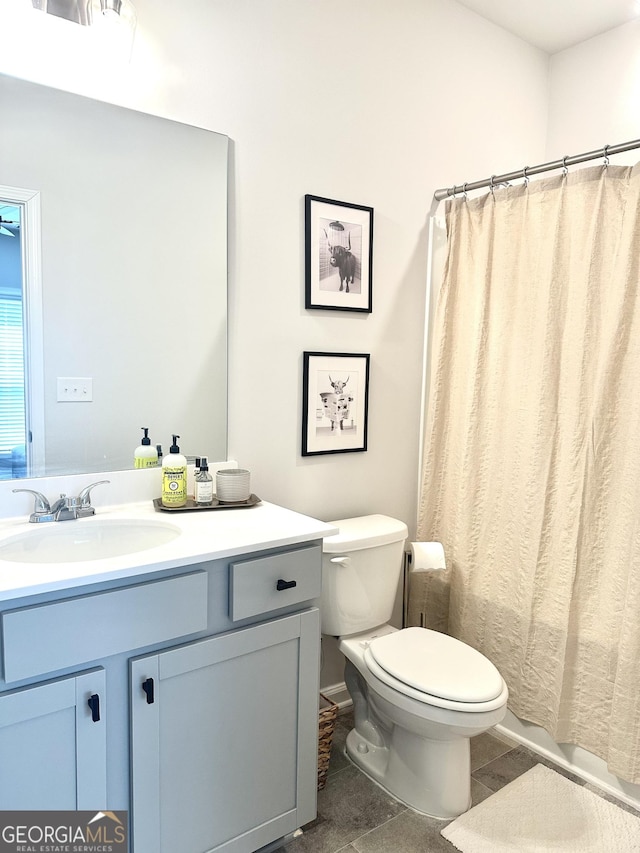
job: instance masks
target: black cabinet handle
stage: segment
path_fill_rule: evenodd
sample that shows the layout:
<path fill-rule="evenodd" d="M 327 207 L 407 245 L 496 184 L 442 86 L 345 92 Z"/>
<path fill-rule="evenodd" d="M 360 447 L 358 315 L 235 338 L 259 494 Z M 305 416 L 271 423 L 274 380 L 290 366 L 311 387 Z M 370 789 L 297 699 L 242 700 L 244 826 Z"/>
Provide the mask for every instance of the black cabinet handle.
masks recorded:
<path fill-rule="evenodd" d="M 154 704 L 154 682 L 153 678 L 149 678 L 142 682 L 142 688 L 146 695 L 147 704 Z"/>
<path fill-rule="evenodd" d="M 100 702 L 98 694 L 92 694 L 88 700 L 88 705 L 91 710 L 92 720 L 94 722 L 100 721 Z"/>
<path fill-rule="evenodd" d="M 282 579 L 277 579 L 276 590 L 280 591 L 296 587 L 298 583 L 294 580 L 290 581 L 286 581 Z"/>

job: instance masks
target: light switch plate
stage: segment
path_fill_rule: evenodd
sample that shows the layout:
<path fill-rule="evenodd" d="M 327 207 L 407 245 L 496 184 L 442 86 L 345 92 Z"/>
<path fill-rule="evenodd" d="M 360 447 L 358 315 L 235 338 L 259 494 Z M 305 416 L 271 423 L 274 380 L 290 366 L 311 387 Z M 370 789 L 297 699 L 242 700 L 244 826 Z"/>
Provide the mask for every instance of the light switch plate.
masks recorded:
<path fill-rule="evenodd" d="M 88 377 L 57 377 L 57 402 L 92 402 L 92 378 Z"/>

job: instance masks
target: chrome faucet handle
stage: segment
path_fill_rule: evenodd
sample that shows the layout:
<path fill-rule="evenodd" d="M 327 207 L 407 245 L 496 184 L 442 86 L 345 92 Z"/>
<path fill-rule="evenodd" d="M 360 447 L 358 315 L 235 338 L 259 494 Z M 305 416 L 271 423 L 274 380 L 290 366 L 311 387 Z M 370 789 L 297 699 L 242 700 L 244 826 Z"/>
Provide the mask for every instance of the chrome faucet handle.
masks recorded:
<path fill-rule="evenodd" d="M 65 493 L 61 493 L 59 499 L 55 502 L 51 508 L 51 512 L 56 512 L 62 509 L 72 509 L 80 505 L 80 498 L 67 496 Z"/>
<path fill-rule="evenodd" d="M 33 511 L 29 518 L 30 522 L 47 521 L 53 520 L 51 507 L 47 498 L 41 493 L 37 491 L 29 489 L 13 489 L 12 491 L 15 493 L 25 492 L 33 495 L 35 499 Z"/>
<path fill-rule="evenodd" d="M 82 489 L 78 496 L 78 498 L 81 507 L 86 508 L 91 506 L 90 498 L 91 490 L 95 487 L 102 484 L 108 484 L 111 482 L 108 480 L 101 480 L 93 483 Z"/>
<path fill-rule="evenodd" d="M 23 492 L 32 494 L 35 498 L 34 512 L 50 512 L 51 508 L 48 499 L 41 493 L 37 491 L 29 489 L 13 489 L 12 491 L 15 493 Z"/>

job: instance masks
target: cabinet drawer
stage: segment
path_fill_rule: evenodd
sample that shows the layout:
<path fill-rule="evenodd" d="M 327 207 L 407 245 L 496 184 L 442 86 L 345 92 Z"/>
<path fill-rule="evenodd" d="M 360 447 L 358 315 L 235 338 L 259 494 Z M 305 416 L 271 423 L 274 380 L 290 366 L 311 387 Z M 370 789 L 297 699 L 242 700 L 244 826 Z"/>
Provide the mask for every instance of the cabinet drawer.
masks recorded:
<path fill-rule="evenodd" d="M 5 681 L 10 682 L 52 672 L 191 634 L 207 628 L 207 591 L 208 577 L 206 572 L 195 572 L 164 580 L 155 581 L 111 591 L 5 612 L 2 616 L 2 632 Z"/>
<path fill-rule="evenodd" d="M 230 619 L 237 621 L 273 611 L 319 597 L 321 590 L 321 547 L 315 545 L 279 554 L 230 563 Z"/>

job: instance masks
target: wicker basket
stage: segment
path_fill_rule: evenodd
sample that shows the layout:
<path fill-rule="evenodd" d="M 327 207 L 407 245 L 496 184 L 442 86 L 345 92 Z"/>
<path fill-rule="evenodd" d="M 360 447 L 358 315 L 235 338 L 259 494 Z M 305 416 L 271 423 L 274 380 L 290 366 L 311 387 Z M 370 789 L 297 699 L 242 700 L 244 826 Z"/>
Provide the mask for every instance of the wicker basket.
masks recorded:
<path fill-rule="evenodd" d="M 318 752 L 318 790 L 322 790 L 326 785 L 331 749 L 332 742 L 335 724 L 338 713 L 338 705 L 322 694 L 319 695 L 319 729 Z"/>

